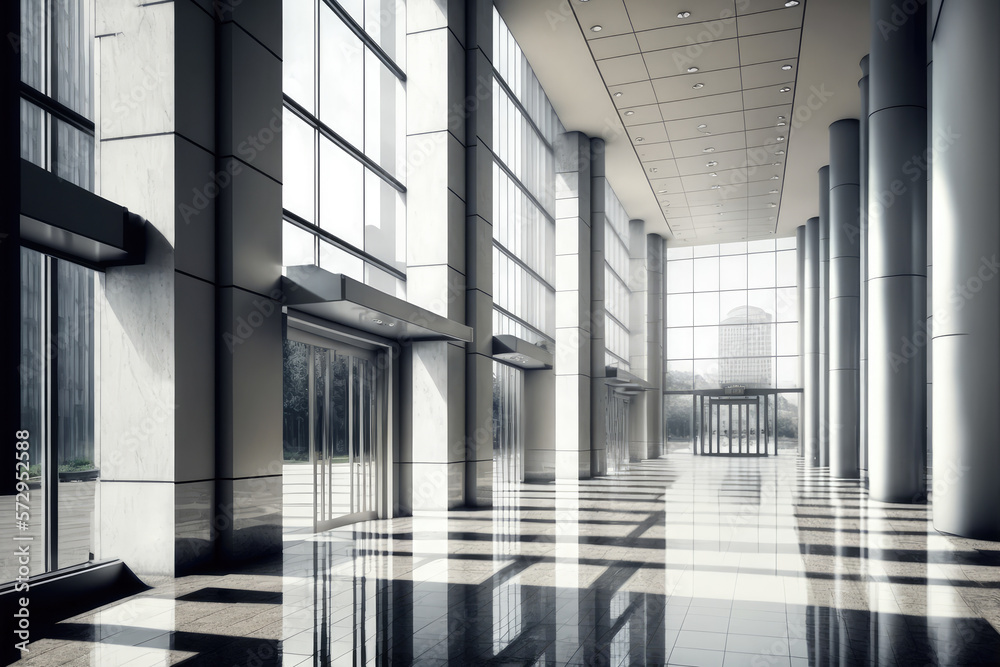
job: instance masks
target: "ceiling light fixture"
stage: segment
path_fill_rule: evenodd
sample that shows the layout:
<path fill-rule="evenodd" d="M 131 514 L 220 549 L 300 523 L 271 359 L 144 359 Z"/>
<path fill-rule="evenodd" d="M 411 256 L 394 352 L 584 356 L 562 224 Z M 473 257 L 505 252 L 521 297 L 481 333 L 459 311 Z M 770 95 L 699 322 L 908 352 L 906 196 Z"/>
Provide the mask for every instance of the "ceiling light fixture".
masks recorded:
<path fill-rule="evenodd" d="M 658 190 L 658 193 L 662 194 L 666 194 L 668 191 L 665 189 L 660 189 L 662 190 Z"/>
<path fill-rule="evenodd" d="M 779 120 L 786 120 L 786 117 L 782 115 L 780 115 L 776 118 Z"/>
<path fill-rule="evenodd" d="M 777 141 L 781 142 L 785 141 L 785 137 L 783 136 L 778 136 L 777 139 Z"/>
<path fill-rule="evenodd" d="M 777 123 L 778 128 L 779 127 L 783 127 L 787 125 L 788 124 L 784 121 L 781 121 Z"/>
<path fill-rule="evenodd" d="M 779 151 L 775 151 L 775 155 L 785 155 L 785 151 L 783 150 L 777 150 Z"/>
<path fill-rule="evenodd" d="M 715 152 L 716 149 L 713 147 L 708 147 L 702 150 L 705 153 L 710 153 Z"/>
<path fill-rule="evenodd" d="M 780 177 L 776 175 L 770 178 L 770 180 L 780 180 Z"/>
<path fill-rule="evenodd" d="M 630 110 L 628 111 L 626 111 L 624 115 L 627 116 L 633 116 L 635 112 Z"/>
<path fill-rule="evenodd" d="M 718 162 L 714 161 L 712 161 L 708 163 L 707 162 L 706 166 L 712 168 L 710 167 L 714 167 L 718 165 Z"/>
<path fill-rule="evenodd" d="M 618 98 L 622 97 L 623 93 L 619 91 L 614 93 L 614 97 Z"/>
<path fill-rule="evenodd" d="M 718 177 L 718 174 L 715 172 L 709 173 L 710 177 Z"/>
<path fill-rule="evenodd" d="M 784 65 L 780 68 L 784 71 L 788 71 L 792 69 L 792 65 L 788 64 Z"/>
<path fill-rule="evenodd" d="M 785 8 L 790 8 L 796 6 L 800 4 L 799 0 L 787 0 L 784 4 Z"/>
<path fill-rule="evenodd" d="M 602 26 L 598 24 L 591 27 L 591 31 L 596 33 L 601 31 L 603 28 Z"/>
<path fill-rule="evenodd" d="M 636 137 L 636 142 L 640 142 L 644 141 L 644 138 L 640 136 L 641 137 Z"/>
<path fill-rule="evenodd" d="M 776 189 L 771 189 L 773 190 L 770 190 L 769 194 L 778 194 L 780 190 Z"/>
<path fill-rule="evenodd" d="M 695 73 L 701 70 L 696 66 L 692 66 L 687 68 L 687 72 L 690 73 Z"/>
<path fill-rule="evenodd" d="M 769 207 L 772 208 L 776 208 L 777 206 L 777 204 L 773 203 L 769 203 Z"/>
<path fill-rule="evenodd" d="M 652 173 L 656 173 L 658 172 L 658 168 L 652 167 L 654 168 L 650 168 L 650 172 Z"/>
<path fill-rule="evenodd" d="M 719 185 L 714 185 L 710 187 L 712 188 L 710 189 L 716 190 L 721 189 L 721 186 Z"/>
<path fill-rule="evenodd" d="M 781 93 L 787 93 L 791 91 L 791 88 L 786 86 L 787 87 L 783 87 L 778 91 Z"/>
<path fill-rule="evenodd" d="M 706 129 L 708 127 L 707 124 L 699 124 L 697 127 L 697 129 L 702 130 Z"/>
<path fill-rule="evenodd" d="M 704 88 L 704 84 L 702 83 L 697 83 L 693 85 L 692 88 L 697 90 L 698 89 Z"/>
<path fill-rule="evenodd" d="M 682 11 L 677 14 L 677 18 L 681 19 L 685 19 L 690 17 L 692 12 L 688 11 Z M 797 2 L 794 4 L 798 4 Z"/>

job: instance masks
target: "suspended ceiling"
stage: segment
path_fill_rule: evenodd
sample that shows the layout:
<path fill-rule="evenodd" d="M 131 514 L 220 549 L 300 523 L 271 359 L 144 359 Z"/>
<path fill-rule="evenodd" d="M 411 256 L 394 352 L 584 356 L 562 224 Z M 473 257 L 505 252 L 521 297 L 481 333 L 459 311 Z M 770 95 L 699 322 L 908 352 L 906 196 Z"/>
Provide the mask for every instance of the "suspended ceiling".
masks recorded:
<path fill-rule="evenodd" d="M 606 139 L 608 177 L 631 218 L 646 219 L 650 231 L 667 237 L 677 246 L 790 236 L 798 225 L 817 214 L 817 170 L 828 162 L 828 125 L 838 119 L 858 116 L 858 62 L 868 49 L 868 0 L 805 0 L 786 8 L 786 0 L 498 0 L 496 5 L 525 53 L 566 128 Z"/>

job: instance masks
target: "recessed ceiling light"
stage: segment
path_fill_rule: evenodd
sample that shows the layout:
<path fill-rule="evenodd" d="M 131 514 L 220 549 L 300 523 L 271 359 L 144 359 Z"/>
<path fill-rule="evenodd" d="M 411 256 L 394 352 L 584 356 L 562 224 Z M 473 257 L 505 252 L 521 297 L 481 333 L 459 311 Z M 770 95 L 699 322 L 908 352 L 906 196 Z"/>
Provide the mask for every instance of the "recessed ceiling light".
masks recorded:
<path fill-rule="evenodd" d="M 786 120 L 786 117 L 782 115 L 780 115 L 776 118 L 779 120 Z"/>
<path fill-rule="evenodd" d="M 714 185 L 710 187 L 714 190 L 721 189 L 721 186 L 719 185 Z"/>
<path fill-rule="evenodd" d="M 704 84 L 702 83 L 697 83 L 692 86 L 693 89 L 699 89 L 704 88 Z"/>
<path fill-rule="evenodd" d="M 630 110 L 628 111 L 626 111 L 624 115 L 627 116 L 633 116 L 635 112 Z"/>
<path fill-rule="evenodd" d="M 781 93 L 787 93 L 791 91 L 791 88 L 786 86 L 787 87 L 783 87 L 778 91 Z"/>
<path fill-rule="evenodd" d="M 708 147 L 702 150 L 705 153 L 710 153 L 715 152 L 715 148 L 713 147 Z"/>
<path fill-rule="evenodd" d="M 696 129 L 703 130 L 707 128 L 707 124 L 699 124 Z"/>
<path fill-rule="evenodd" d="M 636 142 L 640 142 L 644 141 L 644 138 L 640 136 L 641 137 L 636 137 Z"/>
<path fill-rule="evenodd" d="M 688 11 L 682 11 L 677 14 L 677 18 L 681 19 L 685 19 L 690 17 L 692 12 Z M 794 4 L 798 4 L 797 2 Z"/>
<path fill-rule="evenodd" d="M 718 177 L 718 174 L 715 172 L 709 173 L 710 177 Z"/>
<path fill-rule="evenodd" d="M 782 142 L 785 141 L 785 137 L 783 136 L 778 136 L 777 139 L 778 142 Z"/>
<path fill-rule="evenodd" d="M 776 175 L 770 178 L 770 180 L 780 180 L 780 177 Z"/>
<path fill-rule="evenodd" d="M 687 68 L 687 72 L 690 73 L 695 73 L 701 70 L 696 66 L 692 66 Z"/>
<path fill-rule="evenodd" d="M 799 0 L 787 0 L 784 4 L 786 8 L 788 8 L 796 6 L 800 4 Z"/>
<path fill-rule="evenodd" d="M 773 189 L 771 190 L 770 190 L 769 194 L 775 194 L 779 193 L 779 190 L 777 189 Z"/>
<path fill-rule="evenodd" d="M 670 206 L 670 202 L 664 202 L 661 206 L 668 207 Z"/>
<path fill-rule="evenodd" d="M 717 208 L 721 208 L 724 206 L 721 204 L 716 204 L 715 207 Z"/>
<path fill-rule="evenodd" d="M 622 97 L 623 93 L 619 91 L 614 93 L 614 97 L 618 98 Z"/>
<path fill-rule="evenodd" d="M 595 32 L 600 32 L 603 28 L 602 26 L 598 24 L 591 27 L 591 31 L 597 33 Z"/>
<path fill-rule="evenodd" d="M 788 71 L 792 69 L 792 65 L 788 64 L 784 65 L 780 68 L 784 71 Z"/>
<path fill-rule="evenodd" d="M 781 163 L 779 162 L 775 162 L 774 164 L 773 162 L 771 166 L 780 166 Z"/>
<path fill-rule="evenodd" d="M 781 150 L 777 150 L 779 151 L 775 151 L 775 155 L 785 155 L 785 151 Z M 777 164 L 776 162 L 775 164 Z"/>
<path fill-rule="evenodd" d="M 650 168 L 650 172 L 652 173 L 656 173 L 658 172 L 658 168 L 652 167 L 654 168 Z"/>
<path fill-rule="evenodd" d="M 718 165 L 718 162 L 714 161 L 711 161 L 706 164 L 707 167 L 714 167 Z"/>
<path fill-rule="evenodd" d="M 664 194 L 668 192 L 666 189 L 662 189 L 657 191 L 659 192 L 657 193 Z"/>
<path fill-rule="evenodd" d="M 777 207 L 777 204 L 773 203 L 769 203 L 768 207 L 775 208 Z"/>

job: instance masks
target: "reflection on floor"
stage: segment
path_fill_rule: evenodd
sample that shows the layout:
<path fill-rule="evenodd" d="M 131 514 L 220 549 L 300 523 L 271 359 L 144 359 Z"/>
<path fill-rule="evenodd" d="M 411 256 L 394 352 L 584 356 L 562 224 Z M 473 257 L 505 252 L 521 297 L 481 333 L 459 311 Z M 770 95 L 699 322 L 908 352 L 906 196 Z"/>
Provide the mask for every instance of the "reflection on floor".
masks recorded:
<path fill-rule="evenodd" d="M 1000 651 L 1000 545 L 941 536 L 929 526 L 927 507 L 876 504 L 856 482 L 833 481 L 824 472 L 807 470 L 790 454 L 763 459 L 700 458 L 674 453 L 667 458 L 635 464 L 624 475 L 571 484 L 523 485 L 500 492 L 495 509 L 375 522 L 313 536 L 289 535 L 283 558 L 237 574 L 190 576 L 168 581 L 140 595 L 68 621 L 32 644 L 25 665 L 275 665 L 456 664 L 622 665 L 626 664 L 731 665 L 996 665 Z"/>

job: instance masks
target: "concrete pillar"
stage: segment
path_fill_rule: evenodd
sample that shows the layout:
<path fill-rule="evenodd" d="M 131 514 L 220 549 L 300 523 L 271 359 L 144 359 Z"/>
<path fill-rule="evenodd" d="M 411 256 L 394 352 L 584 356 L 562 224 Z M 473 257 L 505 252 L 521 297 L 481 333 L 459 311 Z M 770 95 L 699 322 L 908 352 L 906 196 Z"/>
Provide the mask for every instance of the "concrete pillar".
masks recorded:
<path fill-rule="evenodd" d="M 830 275 L 830 356 L 829 360 L 830 410 L 829 432 L 831 477 L 857 478 L 859 474 L 858 455 L 858 429 L 860 317 L 860 265 L 859 242 L 860 218 L 860 148 L 859 121 L 851 119 L 837 121 L 830 126 Z"/>
<path fill-rule="evenodd" d="M 604 379 L 606 375 L 605 294 L 605 274 L 606 192 L 610 188 L 605 171 L 605 143 L 603 139 L 591 139 L 591 230 L 590 268 L 591 288 L 590 319 L 591 327 L 590 356 L 592 373 L 590 415 L 591 445 L 591 475 L 603 475 L 607 469 L 607 436 L 606 427 L 607 387 Z"/>
<path fill-rule="evenodd" d="M 645 225 L 643 220 L 631 220 L 629 224 L 629 274 L 627 278 L 630 290 L 629 319 L 628 325 L 630 333 L 629 356 L 629 365 L 632 373 L 648 381 L 648 351 L 646 343 L 646 326 L 649 288 L 646 268 L 647 256 L 647 247 Z M 631 461 L 639 461 L 649 458 L 648 450 L 647 419 L 647 391 L 633 397 L 629 407 L 629 457 Z"/>
<path fill-rule="evenodd" d="M 493 126 L 492 106 L 493 74 L 492 56 L 493 24 L 493 8 L 491 0 L 475 0 L 465 3 L 466 21 L 466 98 L 478 100 L 465 121 L 466 165 L 466 324 L 473 328 L 474 341 L 466 350 L 466 438 L 465 501 L 468 506 L 483 507 L 492 505 L 493 473 L 493 365 L 492 359 L 493 267 L 493 153 L 491 149 Z"/>
<path fill-rule="evenodd" d="M 829 249 L 830 230 L 829 207 L 829 166 L 824 166 L 819 171 L 819 330 L 819 382 L 818 386 L 819 396 L 819 467 L 829 467 L 829 304 L 830 294 Z"/>
<path fill-rule="evenodd" d="M 819 279 L 820 270 L 819 253 L 819 218 L 810 218 L 805 226 L 804 259 L 804 316 L 802 321 L 803 337 L 804 395 L 803 448 L 806 465 L 817 468 L 820 464 L 819 446 L 820 420 L 820 389 L 819 328 L 820 302 Z"/>
<path fill-rule="evenodd" d="M 466 228 L 469 210 L 466 200 L 467 135 L 463 116 L 451 112 L 465 106 L 464 74 L 469 56 L 465 46 L 466 22 L 463 3 L 421 1 L 408 4 L 407 11 L 407 96 L 407 298 L 411 302 L 453 320 L 465 322 L 467 298 Z M 404 356 L 403 407 L 399 473 L 401 513 L 451 509 L 465 503 L 467 490 L 466 372 L 469 361 L 465 344 L 438 342 L 415 342 Z"/>
<path fill-rule="evenodd" d="M 868 470 L 868 325 L 867 320 L 868 284 L 868 195 L 869 147 L 869 56 L 865 55 L 860 64 L 863 76 L 859 83 L 861 102 L 861 111 L 859 127 L 860 145 L 859 165 L 860 169 L 860 233 L 859 237 L 860 273 L 860 289 L 859 310 L 860 314 L 859 383 L 859 467 L 864 470 Z"/>
<path fill-rule="evenodd" d="M 653 386 L 653 390 L 645 393 L 646 408 L 647 458 L 656 458 L 665 454 L 663 405 L 664 361 L 664 338 L 665 314 L 664 310 L 665 241 L 660 235 L 648 234 L 646 240 L 646 270 L 648 287 L 647 296 L 646 319 L 644 324 L 645 342 L 647 353 L 647 374 L 645 379 Z"/>
<path fill-rule="evenodd" d="M 591 476 L 591 335 L 594 327 L 604 325 L 591 315 L 591 146 L 589 138 L 577 131 L 560 135 L 556 147 L 556 285 L 555 409 L 553 413 L 555 440 L 554 466 L 556 480 L 577 480 Z M 603 345 L 600 370 L 603 376 Z"/>
<path fill-rule="evenodd" d="M 933 516 L 935 529 L 975 539 L 1000 540 L 1000 483 L 1000 449 L 996 446 L 1000 420 L 995 400 L 1000 391 L 1000 283 L 998 259 L 1000 255 L 1000 192 L 997 187 L 1000 169 L 994 157 L 1000 149 L 1000 93 L 996 84 L 995 64 L 1000 58 L 1000 46 L 994 30 L 1000 22 L 1000 5 L 984 0 L 944 3 L 934 31 L 933 48 L 934 91 L 932 100 L 934 149 L 933 172 L 933 297 L 935 306 L 934 353 L 934 465 Z M 978 82 L 974 104 L 968 100 L 968 81 Z"/>
<path fill-rule="evenodd" d="M 798 348 L 799 352 L 797 386 L 803 388 L 806 375 L 805 368 L 806 359 L 805 354 L 805 302 L 806 298 L 805 285 L 806 225 L 800 225 L 796 230 L 797 310 L 798 334 Z M 799 401 L 798 408 L 799 430 L 798 456 L 804 456 L 804 449 L 805 439 L 804 432 L 806 403 L 803 395 Z"/>
<path fill-rule="evenodd" d="M 869 429 L 869 485 L 871 498 L 887 502 L 919 502 L 925 498 L 926 392 L 926 361 L 923 329 L 926 316 L 926 178 L 918 171 L 914 178 L 914 156 L 923 156 L 926 148 L 927 100 L 926 55 L 927 6 L 917 3 L 913 13 L 899 26 L 896 0 L 871 0 L 872 35 L 870 61 L 869 160 L 869 277 L 868 281 L 869 371 L 868 419 Z"/>

